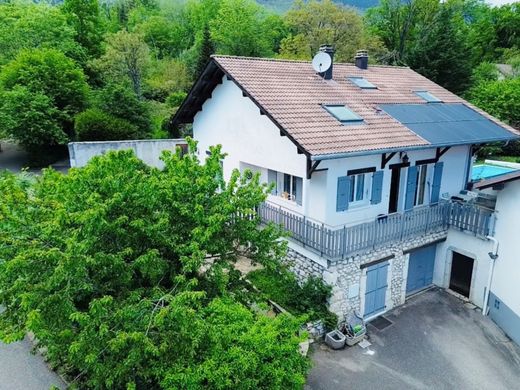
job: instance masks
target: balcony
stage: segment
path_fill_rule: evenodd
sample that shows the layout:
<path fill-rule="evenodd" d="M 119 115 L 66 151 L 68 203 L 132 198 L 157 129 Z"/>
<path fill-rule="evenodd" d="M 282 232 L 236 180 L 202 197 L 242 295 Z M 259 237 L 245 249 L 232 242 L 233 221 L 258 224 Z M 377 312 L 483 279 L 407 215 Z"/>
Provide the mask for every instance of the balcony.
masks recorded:
<path fill-rule="evenodd" d="M 273 222 L 279 224 L 290 233 L 290 238 L 301 244 L 306 248 L 330 259 L 339 259 L 383 247 L 392 243 L 400 243 L 413 238 L 447 230 L 451 227 L 484 237 L 494 234 L 495 215 L 492 210 L 480 207 L 472 204 L 448 201 L 444 201 L 437 204 L 419 207 L 407 212 L 382 216 L 373 221 L 363 223 L 351 226 L 333 227 L 314 221 L 272 203 L 263 203 L 259 208 L 258 213 L 263 222 Z"/>

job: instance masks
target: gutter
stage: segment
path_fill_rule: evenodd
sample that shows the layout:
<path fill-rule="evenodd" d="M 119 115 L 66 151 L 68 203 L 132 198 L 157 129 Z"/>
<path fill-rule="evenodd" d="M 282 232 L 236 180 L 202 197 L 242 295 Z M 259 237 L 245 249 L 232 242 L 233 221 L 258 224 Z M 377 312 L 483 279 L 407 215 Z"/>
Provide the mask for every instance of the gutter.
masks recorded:
<path fill-rule="evenodd" d="M 487 316 L 489 309 L 489 302 L 488 304 L 494 270 L 495 264 L 498 257 L 498 251 L 499 243 L 497 239 L 488 235 L 486 238 L 494 243 L 492 251 L 488 253 L 491 260 L 491 268 L 489 274 L 484 298 L 484 302 L 482 312 L 483 316 Z"/>

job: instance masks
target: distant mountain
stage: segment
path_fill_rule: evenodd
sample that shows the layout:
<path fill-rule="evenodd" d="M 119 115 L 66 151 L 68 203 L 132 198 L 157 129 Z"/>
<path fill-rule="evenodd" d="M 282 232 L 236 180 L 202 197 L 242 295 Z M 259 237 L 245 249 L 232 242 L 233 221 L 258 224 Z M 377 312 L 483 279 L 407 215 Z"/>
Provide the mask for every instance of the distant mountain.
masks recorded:
<path fill-rule="evenodd" d="M 290 8 L 294 0 L 256 0 L 258 3 L 263 5 L 278 12 L 284 12 Z M 343 4 L 347 6 L 355 7 L 362 11 L 375 6 L 379 4 L 379 0 L 333 0 L 337 3 Z"/>

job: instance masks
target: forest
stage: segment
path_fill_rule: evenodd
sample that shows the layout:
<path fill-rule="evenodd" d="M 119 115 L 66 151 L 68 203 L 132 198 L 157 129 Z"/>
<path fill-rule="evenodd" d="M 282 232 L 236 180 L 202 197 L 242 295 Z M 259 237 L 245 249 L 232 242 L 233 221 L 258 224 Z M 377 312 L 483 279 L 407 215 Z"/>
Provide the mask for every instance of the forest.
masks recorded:
<path fill-rule="evenodd" d="M 69 0 L 50 2 L 37 2 L 18 0 L 0 0 L 0 138 L 13 140 L 36 156 L 58 149 L 71 141 L 182 137 L 189 129 L 170 129 L 169 120 L 206 64 L 211 54 L 269 57 L 309 61 L 323 42 L 336 46 L 336 61 L 351 62 L 357 49 L 368 49 L 371 63 L 408 66 L 508 123 L 518 126 L 520 111 L 520 4 L 490 7 L 482 0 L 381 0 L 377 6 L 363 10 L 328 0 L 297 0 L 284 12 L 273 12 L 272 1 L 234 0 Z M 515 150 L 503 151 L 494 147 L 490 153 L 518 154 Z"/>

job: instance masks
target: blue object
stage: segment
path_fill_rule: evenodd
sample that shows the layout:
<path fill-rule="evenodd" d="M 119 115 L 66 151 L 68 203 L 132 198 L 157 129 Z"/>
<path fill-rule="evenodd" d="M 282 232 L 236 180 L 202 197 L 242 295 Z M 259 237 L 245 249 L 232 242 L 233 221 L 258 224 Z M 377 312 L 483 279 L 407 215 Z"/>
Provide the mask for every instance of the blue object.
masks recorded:
<path fill-rule="evenodd" d="M 364 316 L 365 318 L 378 313 L 384 311 L 385 307 L 385 302 L 387 287 L 387 278 L 389 262 L 386 261 L 367 268 L 366 288 L 365 299 L 365 305 Z"/>
<path fill-rule="evenodd" d="M 486 179 L 494 177 L 516 171 L 516 169 L 506 167 L 498 166 L 487 164 L 481 164 L 479 165 L 474 165 L 472 168 L 472 173 L 471 177 L 472 181 L 477 181 L 482 179 Z"/>
<path fill-rule="evenodd" d="M 498 297 L 492 292 L 489 293 L 489 317 L 512 339 L 520 346 L 520 315 L 516 313 L 509 307 Z"/>
<path fill-rule="evenodd" d="M 517 139 L 519 137 L 463 104 L 435 103 L 437 104 L 381 104 L 380 108 L 434 146 L 443 146 L 469 144 L 476 144 L 497 141 L 501 141 Z"/>
<path fill-rule="evenodd" d="M 324 105 L 323 107 L 332 115 L 339 121 L 343 124 L 363 122 L 363 119 L 349 108 L 344 105 Z"/>
<path fill-rule="evenodd" d="M 436 203 L 439 201 L 441 184 L 442 179 L 443 167 L 444 163 L 443 162 L 439 162 L 435 164 L 434 168 L 434 172 L 432 188 L 431 199 L 430 203 Z"/>
<path fill-rule="evenodd" d="M 438 103 L 442 102 L 441 100 L 429 92 L 427 91 L 415 91 L 415 94 L 422 98 L 424 100 L 429 103 Z"/>
<path fill-rule="evenodd" d="M 337 189 L 337 200 L 336 211 L 346 211 L 348 208 L 348 201 L 350 194 L 350 187 L 352 184 L 352 177 L 347 176 L 343 176 L 338 178 Z"/>
<path fill-rule="evenodd" d="M 383 183 L 384 171 L 377 171 L 373 173 L 372 182 L 371 200 L 371 204 L 378 204 L 381 202 L 382 196 L 382 187 Z"/>
<path fill-rule="evenodd" d="M 410 210 L 414 207 L 417 185 L 417 181 L 418 171 L 417 166 L 411 166 L 408 168 L 408 172 L 406 185 L 405 206 L 405 210 Z"/>
<path fill-rule="evenodd" d="M 406 291 L 407 294 L 419 291 L 431 285 L 433 281 L 433 275 L 436 251 L 436 245 L 432 245 L 420 249 L 410 253 L 408 271 Z"/>
<path fill-rule="evenodd" d="M 359 87 L 363 89 L 377 89 L 377 87 L 373 84 L 364 78 L 362 77 L 350 76 L 352 77 L 348 77 L 348 79 Z"/>

